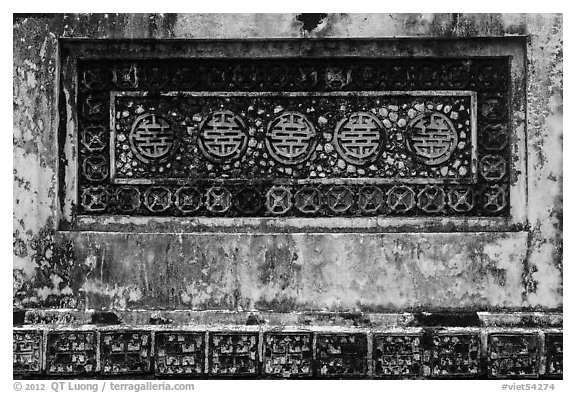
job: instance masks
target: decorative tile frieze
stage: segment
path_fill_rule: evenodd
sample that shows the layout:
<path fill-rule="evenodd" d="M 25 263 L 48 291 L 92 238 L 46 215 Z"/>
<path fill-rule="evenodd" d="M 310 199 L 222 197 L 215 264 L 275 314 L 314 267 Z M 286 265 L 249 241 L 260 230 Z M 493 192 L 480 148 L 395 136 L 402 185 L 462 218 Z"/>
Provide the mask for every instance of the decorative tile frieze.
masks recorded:
<path fill-rule="evenodd" d="M 488 368 L 490 377 L 510 377 L 519 378 L 534 377 L 538 376 L 539 362 L 539 353 L 538 336 L 535 334 L 501 334 L 490 334 L 488 337 L 488 357 L 489 363 Z"/>
<path fill-rule="evenodd" d="M 318 377 L 360 377 L 365 375 L 367 371 L 367 337 L 365 334 L 353 333 L 336 333 L 332 334 L 316 334 L 316 354 L 315 375 Z"/>
<path fill-rule="evenodd" d="M 561 378 L 563 374 L 563 334 L 556 331 L 542 334 L 536 331 L 488 333 L 487 338 L 487 352 L 482 350 L 481 331 L 474 333 L 447 330 L 441 327 L 422 333 L 396 331 L 392 332 L 327 332 L 281 331 L 264 329 L 260 331 L 199 331 L 182 329 L 168 330 L 145 329 L 132 331 L 96 327 L 94 331 L 62 329 L 53 324 L 45 334 L 33 329 L 13 329 L 13 373 L 15 377 L 35 376 L 87 377 L 133 375 L 182 378 L 193 377 L 335 378 L 447 378 Z M 43 355 L 43 336 L 47 352 Z M 264 338 L 260 345 L 260 335 Z"/>
<path fill-rule="evenodd" d="M 151 368 L 152 352 L 151 333 L 142 331 L 107 332 L 101 332 L 101 368 L 103 374 L 119 375 L 126 374 L 141 374 L 151 372 Z"/>
<path fill-rule="evenodd" d="M 97 361 L 97 337 L 96 332 L 92 331 L 88 332 L 84 331 L 65 331 L 63 332 L 50 332 L 47 337 L 46 370 L 47 374 L 62 375 L 74 375 L 91 374 L 96 371 Z"/>
<path fill-rule="evenodd" d="M 13 370 L 14 374 L 31 374 L 40 373 L 42 366 L 43 336 L 41 331 L 29 330 L 17 330 L 13 332 Z"/>
<path fill-rule="evenodd" d="M 258 339 L 258 333 L 244 332 L 238 332 L 234 333 L 210 333 L 210 339 L 208 359 L 209 361 L 209 373 L 214 375 L 229 376 L 248 376 L 255 375 L 259 372 Z"/>
<path fill-rule="evenodd" d="M 205 333 L 192 333 L 180 331 L 174 331 L 172 332 L 157 332 L 155 335 L 155 374 L 161 376 L 174 376 L 197 375 L 204 373 L 205 357 Z"/>
<path fill-rule="evenodd" d="M 393 216 L 506 216 L 509 211 L 509 184 L 510 168 L 508 88 L 509 63 L 503 58 L 478 58 L 470 59 L 392 59 L 351 61 L 344 59 L 318 60 L 283 59 L 237 60 L 111 61 L 80 61 L 78 66 L 79 198 L 80 214 L 107 214 L 181 216 L 328 216 L 388 215 Z M 282 76 L 271 76 L 269 70 L 284 70 Z"/>
<path fill-rule="evenodd" d="M 263 373 L 267 375 L 279 377 L 307 377 L 312 376 L 313 368 L 313 350 L 312 335 L 308 333 L 266 333 L 264 336 L 264 346 Z"/>

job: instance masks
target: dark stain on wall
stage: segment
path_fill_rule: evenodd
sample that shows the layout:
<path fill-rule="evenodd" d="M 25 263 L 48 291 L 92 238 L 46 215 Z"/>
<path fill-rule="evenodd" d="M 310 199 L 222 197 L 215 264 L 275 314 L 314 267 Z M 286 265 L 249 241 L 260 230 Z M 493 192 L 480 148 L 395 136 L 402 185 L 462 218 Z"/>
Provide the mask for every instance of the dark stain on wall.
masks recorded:
<path fill-rule="evenodd" d="M 325 13 L 304 13 L 296 15 L 296 19 L 297 21 L 301 22 L 303 30 L 308 33 L 315 29 L 321 24 L 322 20 L 326 18 L 329 15 Z"/>
<path fill-rule="evenodd" d="M 442 313 L 421 313 L 423 312 L 414 314 L 414 320 L 412 324 L 413 326 L 426 327 L 435 326 L 458 327 L 462 327 L 481 326 L 481 322 L 477 313 L 475 312 Z"/>

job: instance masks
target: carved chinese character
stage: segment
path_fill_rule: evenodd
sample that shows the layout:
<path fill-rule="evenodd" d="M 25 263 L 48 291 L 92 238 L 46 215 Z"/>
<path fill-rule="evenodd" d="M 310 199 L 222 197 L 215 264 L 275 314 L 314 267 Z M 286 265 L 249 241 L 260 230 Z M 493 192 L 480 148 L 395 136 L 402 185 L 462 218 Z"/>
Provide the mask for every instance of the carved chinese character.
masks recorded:
<path fill-rule="evenodd" d="M 316 132 L 314 127 L 310 121 L 302 114 L 295 112 L 287 112 L 277 117 L 269 124 L 268 131 L 266 135 L 266 146 L 271 156 L 279 162 L 290 165 L 300 163 L 306 160 L 313 151 L 316 145 Z"/>
<path fill-rule="evenodd" d="M 156 162 L 166 160 L 175 150 L 178 143 L 176 126 L 164 117 L 156 114 L 146 114 L 137 118 L 132 127 L 129 137 L 130 143 L 132 150 L 138 159 L 145 163 Z"/>
<path fill-rule="evenodd" d="M 209 159 L 216 162 L 228 162 L 239 158 L 244 152 L 247 146 L 248 141 L 248 137 L 245 124 L 240 117 L 229 111 L 217 111 L 212 113 L 201 123 L 200 128 L 199 146 L 202 153 Z"/>
<path fill-rule="evenodd" d="M 345 161 L 353 164 L 362 165 L 375 161 L 381 152 L 381 148 L 385 141 L 385 137 L 382 122 L 375 116 L 370 113 L 364 112 L 357 112 L 342 120 L 338 125 L 334 134 L 334 140 L 336 149 Z"/>
<path fill-rule="evenodd" d="M 458 135 L 451 121 L 442 113 L 435 112 L 418 116 L 409 123 L 408 147 L 414 153 L 417 160 L 427 165 L 438 165 L 448 160 L 456 148 L 458 141 Z"/>

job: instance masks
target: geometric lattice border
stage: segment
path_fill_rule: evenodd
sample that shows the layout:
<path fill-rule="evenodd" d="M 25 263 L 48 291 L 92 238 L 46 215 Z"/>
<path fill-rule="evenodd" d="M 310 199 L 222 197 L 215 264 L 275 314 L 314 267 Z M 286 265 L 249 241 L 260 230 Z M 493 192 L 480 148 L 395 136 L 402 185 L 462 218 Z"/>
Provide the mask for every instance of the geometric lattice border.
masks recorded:
<path fill-rule="evenodd" d="M 136 373 L 142 376 L 164 378 L 172 373 L 179 378 L 209 377 L 260 378 L 405 378 L 411 379 L 442 378 L 446 379 L 473 378 L 555 379 L 562 377 L 562 356 L 557 356 L 561 348 L 562 333 L 557 330 L 546 333 L 531 329 L 524 331 L 500 329 L 495 333 L 481 328 L 473 332 L 451 328 L 449 332 L 444 328 L 421 330 L 376 331 L 364 329 L 317 330 L 309 331 L 301 329 L 280 331 L 267 327 L 219 330 L 212 326 L 209 331 L 165 328 L 161 330 L 141 327 L 133 330 L 127 327 L 85 328 L 78 330 L 53 326 L 40 330 L 29 326 L 14 329 L 14 340 L 18 334 L 34 334 L 42 345 L 42 358 L 37 369 L 26 370 L 19 367 L 14 368 L 15 377 L 33 375 L 38 378 L 53 377 L 48 368 L 46 349 L 47 337 L 56 337 L 62 334 L 78 333 L 92 336 L 94 344 L 107 342 L 124 343 L 115 349 L 121 356 L 113 356 L 110 348 L 102 348 L 94 354 L 94 367 L 81 375 L 87 378 L 105 378 L 109 376 Z M 517 367 L 504 367 L 499 365 L 504 357 L 516 359 L 526 357 L 531 372 L 519 373 Z M 64 378 L 78 376 L 78 368 L 62 367 L 57 375 Z M 55 347 L 51 356 L 61 356 L 66 353 Z M 14 360 L 19 359 L 20 350 L 15 341 Z M 218 357 L 220 366 L 215 370 L 213 359 Z M 134 369 L 134 360 L 146 366 Z M 539 366 L 554 362 L 554 369 Z M 167 374 L 166 366 L 175 367 Z M 281 347 L 291 342 L 292 347 Z M 85 350 L 77 346 L 77 352 Z M 77 360 L 87 364 L 84 358 Z M 168 342 L 179 343 L 177 347 Z M 172 345 L 168 351 L 166 345 Z"/>

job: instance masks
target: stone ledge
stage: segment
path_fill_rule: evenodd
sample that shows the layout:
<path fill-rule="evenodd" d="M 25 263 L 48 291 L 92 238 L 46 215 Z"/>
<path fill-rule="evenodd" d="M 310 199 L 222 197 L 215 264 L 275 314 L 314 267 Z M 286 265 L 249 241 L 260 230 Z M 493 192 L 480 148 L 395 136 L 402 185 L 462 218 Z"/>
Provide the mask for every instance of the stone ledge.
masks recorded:
<path fill-rule="evenodd" d="M 451 327 L 403 327 L 373 328 L 342 326 L 192 325 L 185 326 L 163 325 L 34 325 L 13 328 L 14 358 L 13 370 L 15 378 L 112 378 L 116 377 L 155 378 L 364 378 L 404 378 L 410 379 L 449 378 L 485 378 L 544 379 L 562 378 L 562 330 L 557 328 Z"/>
<path fill-rule="evenodd" d="M 44 310 L 30 309 L 28 310 L 14 310 L 14 326 L 66 324 L 68 326 L 95 325 L 126 325 L 130 326 L 153 325 L 183 326 L 210 325 L 228 325 L 241 326 L 264 325 L 270 327 L 280 327 L 289 325 L 306 327 L 319 326 L 378 328 L 441 327 L 495 327 L 522 328 L 563 328 L 563 312 L 459 312 L 455 311 L 388 313 L 339 312 L 327 312 L 317 311 L 284 313 L 263 311 L 235 311 L 213 310 L 202 311 L 182 310 L 113 310 L 107 311 L 64 309 Z"/>

